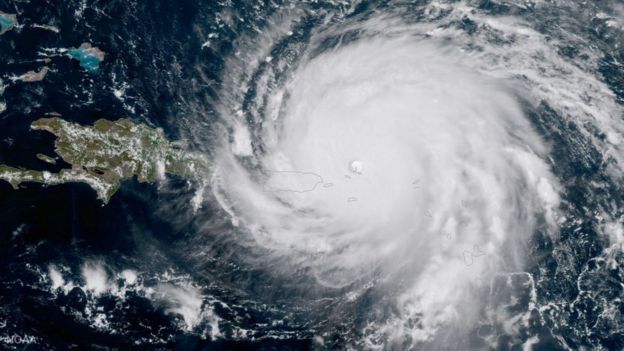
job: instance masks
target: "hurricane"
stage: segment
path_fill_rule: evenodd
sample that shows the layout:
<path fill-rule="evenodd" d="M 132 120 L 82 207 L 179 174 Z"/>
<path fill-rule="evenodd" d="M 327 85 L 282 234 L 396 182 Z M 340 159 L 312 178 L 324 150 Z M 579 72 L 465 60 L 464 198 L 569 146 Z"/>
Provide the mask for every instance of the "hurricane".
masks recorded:
<path fill-rule="evenodd" d="M 536 111 L 546 106 L 565 112 L 565 120 L 600 130 L 606 138 L 596 138 L 596 132 L 579 128 L 576 133 L 586 136 L 599 151 L 613 158 L 613 176 L 619 178 L 621 126 L 616 125 L 621 109 L 603 84 L 577 64 L 560 57 L 551 39 L 533 29 L 529 21 L 511 17 L 491 17 L 466 5 L 432 2 L 415 10 L 409 4 L 391 4 L 388 12 L 375 9 L 358 10 L 355 5 L 336 16 L 299 8 L 271 19 L 258 38 L 241 38 L 241 50 L 227 61 L 222 100 L 216 103 L 222 127 L 218 134 L 212 192 L 248 246 L 263 248 L 262 260 L 281 275 L 306 276 L 320 286 L 347 292 L 339 300 L 349 301 L 371 290 L 380 292 L 368 308 L 358 344 L 370 347 L 441 347 L 450 340 L 468 340 L 496 284 L 506 280 L 511 294 L 519 287 L 510 281 L 517 279 L 534 290 L 533 277 L 524 271 L 529 262 L 531 241 L 537 233 L 553 241 L 559 237 L 559 227 L 568 218 L 561 205 L 566 180 L 558 177 L 552 154 L 557 145 L 534 125 Z M 532 311 L 527 310 L 518 324 L 528 327 Z M 307 29 L 311 20 L 317 25 Z"/>
<path fill-rule="evenodd" d="M 619 2 L 469 0 L 219 1 L 68 2 L 56 12 L 18 1 L 0 11 L 0 45 L 8 66 L 0 75 L 0 197 L 0 234 L 7 232 L 3 276 L 6 288 L 0 289 L 0 345 L 15 348 L 24 341 L 46 349 L 85 348 L 129 349 L 286 350 L 619 350 L 624 348 L 624 6 Z M 35 64 L 44 68 L 22 72 Z"/>
<path fill-rule="evenodd" d="M 507 247 L 512 268 L 522 260 L 521 244 L 534 230 L 539 219 L 552 223 L 557 197 L 553 178 L 543 158 L 546 148 L 527 122 L 510 86 L 478 71 L 468 57 L 436 41 L 419 38 L 408 32 L 398 34 L 396 38 L 364 37 L 303 60 L 278 92 L 267 92 L 274 102 L 261 113 L 253 133 L 243 121 L 233 121 L 234 145 L 219 160 L 215 189 L 240 226 L 251 234 L 255 241 L 299 265 L 309 267 L 320 284 L 338 288 L 360 281 L 365 284 L 380 274 L 385 284 L 401 279 L 407 287 L 398 296 L 401 315 L 420 320 L 424 330 L 414 330 L 415 338 L 426 337 L 440 324 L 457 315 L 457 304 L 470 304 L 464 291 L 482 274 L 493 274 L 504 260 L 500 253 Z M 253 169 L 245 168 L 242 162 L 252 163 Z"/>

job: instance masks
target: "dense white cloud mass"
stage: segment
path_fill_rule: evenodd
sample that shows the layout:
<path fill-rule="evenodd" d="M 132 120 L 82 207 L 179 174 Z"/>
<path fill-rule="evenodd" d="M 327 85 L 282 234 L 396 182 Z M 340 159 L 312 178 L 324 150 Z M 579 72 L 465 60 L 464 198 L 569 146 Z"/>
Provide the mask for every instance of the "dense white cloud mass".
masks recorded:
<path fill-rule="evenodd" d="M 538 297 L 538 289 L 548 284 L 535 273 L 536 256 L 551 249 L 555 263 L 565 264 L 557 254 L 570 247 L 558 244 L 562 227 L 568 241 L 589 210 L 569 201 L 571 188 L 578 201 L 579 175 L 603 167 L 600 172 L 616 184 L 622 180 L 622 106 L 597 72 L 602 54 L 568 31 L 544 32 L 526 18 L 492 15 L 470 2 L 432 1 L 402 13 L 403 3 L 358 15 L 352 6 L 337 14 L 295 6 L 267 20 L 265 26 L 237 38 L 235 52 L 227 59 L 216 107 L 221 122 L 209 147 L 215 155 L 215 171 L 210 176 L 213 194 L 236 229 L 221 232 L 248 250 L 241 259 L 279 278 L 313 281 L 310 288 L 333 292 L 338 314 L 366 321 L 356 327 L 361 338 L 352 344 L 368 348 L 446 345 L 476 331 L 476 325 L 495 325 L 528 347 L 529 313 L 540 317 L 541 322 L 559 319 L 547 298 Z M 613 264 L 618 245 L 617 212 L 607 206 L 598 211 L 600 223 L 594 226 L 612 246 L 606 257 Z M 370 293 L 370 311 L 349 312 L 349 304 Z M 562 48 L 574 46 L 582 60 L 562 56 Z M 514 306 L 520 301 L 527 304 L 521 312 L 506 311 L 502 306 Z M 479 335 L 492 348 L 500 347 L 497 340 Z M 588 189 L 604 186 L 598 178 Z M 204 134 L 191 132 L 200 142 Z"/>
<path fill-rule="evenodd" d="M 400 338 L 407 333 L 414 340 L 428 340 L 441 326 L 462 320 L 469 323 L 477 309 L 479 281 L 491 278 L 503 268 L 521 268 L 524 244 L 540 221 L 554 227 L 559 199 L 557 182 L 545 162 L 547 149 L 531 127 L 516 97 L 522 87 L 480 68 L 478 59 L 439 39 L 418 37 L 404 31 L 394 35 L 364 35 L 358 40 L 310 54 L 298 62 L 283 84 L 265 92 L 269 101 L 256 126 L 243 123 L 242 113 L 223 116 L 234 132 L 225 138 L 214 182 L 215 195 L 240 227 L 252 235 L 255 242 L 291 264 L 292 270 L 307 266 L 320 285 L 337 288 L 350 287 L 381 277 L 382 284 L 401 288 L 392 291 L 399 314 L 385 326 L 377 326 L 377 332 Z M 419 327 L 407 327 L 406 320 L 419 320 Z"/>

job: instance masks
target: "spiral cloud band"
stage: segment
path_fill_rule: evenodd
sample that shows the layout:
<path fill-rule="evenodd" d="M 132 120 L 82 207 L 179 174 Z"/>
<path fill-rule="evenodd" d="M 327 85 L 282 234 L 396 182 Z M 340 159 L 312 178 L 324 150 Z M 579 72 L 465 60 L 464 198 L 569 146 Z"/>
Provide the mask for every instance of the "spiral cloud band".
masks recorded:
<path fill-rule="evenodd" d="M 477 69 L 474 59 L 442 41 L 401 34 L 390 37 L 369 36 L 302 58 L 282 85 L 267 93 L 268 103 L 257 126 L 246 124 L 240 113 L 231 117 L 232 132 L 219 159 L 214 191 L 237 224 L 252 235 L 254 241 L 297 266 L 309 267 L 319 284 L 335 288 L 361 284 L 381 275 L 385 285 L 401 281 L 402 289 L 397 295 L 398 318 L 419 318 L 421 327 L 407 331 L 416 340 L 426 340 L 441 326 L 464 313 L 472 298 L 468 292 L 481 278 L 488 279 L 504 265 L 518 268 L 522 263 L 522 245 L 534 231 L 538 222 L 552 224 L 558 199 L 557 183 L 544 160 L 547 150 L 523 114 L 511 83 Z M 387 327 L 400 330 L 394 321 Z"/>
<path fill-rule="evenodd" d="M 620 160 L 619 131 L 605 111 L 617 109 L 596 79 L 559 59 L 545 43 L 542 36 L 514 20 L 472 16 L 491 32 L 487 38 L 471 37 L 444 24 L 423 21 L 413 25 L 397 16 L 378 15 L 345 24 L 332 20 L 307 35 L 305 47 L 300 37 L 289 43 L 300 14 L 279 18 L 252 44 L 241 39 L 240 47 L 252 46 L 257 49 L 238 53 L 228 64 L 232 77 L 225 83 L 231 94 L 223 98 L 220 114 L 225 126 L 217 156 L 212 192 L 234 223 L 248 238 L 249 246 L 257 246 L 277 263 L 273 268 L 281 274 L 310 274 L 318 286 L 347 292 L 345 300 L 354 299 L 372 286 L 387 293 L 382 303 L 391 304 L 390 313 L 372 322 L 362 333 L 368 346 L 428 342 L 444 336 L 445 326 L 470 325 L 481 307 L 483 290 L 493 278 L 522 272 L 527 242 L 537 231 L 556 238 L 558 224 L 566 220 L 559 212 L 562 185 L 553 174 L 549 143 L 537 135 L 526 111 L 543 100 L 578 121 L 590 121 L 607 135 L 600 141 L 585 129 L 577 131 L 591 139 L 607 155 Z M 463 7 L 440 8 L 435 1 L 424 12 L 433 19 L 445 10 L 449 21 L 467 15 Z M 513 42 L 503 48 L 487 42 Z M 565 76 L 538 72 L 569 72 Z"/>

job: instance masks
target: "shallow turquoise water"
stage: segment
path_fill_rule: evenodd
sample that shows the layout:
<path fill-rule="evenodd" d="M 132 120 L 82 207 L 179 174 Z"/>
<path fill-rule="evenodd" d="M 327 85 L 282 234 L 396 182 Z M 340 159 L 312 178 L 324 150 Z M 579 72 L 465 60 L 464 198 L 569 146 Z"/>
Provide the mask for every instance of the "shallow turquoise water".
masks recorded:
<path fill-rule="evenodd" d="M 1 16 L 0 17 L 0 26 L 2 31 L 5 31 L 16 25 L 16 22 L 7 17 Z"/>
<path fill-rule="evenodd" d="M 91 73 L 94 73 L 98 71 L 100 62 L 101 62 L 96 56 L 87 52 L 83 49 L 73 49 L 68 51 L 68 55 L 73 58 L 80 61 L 80 66 L 87 71 Z"/>

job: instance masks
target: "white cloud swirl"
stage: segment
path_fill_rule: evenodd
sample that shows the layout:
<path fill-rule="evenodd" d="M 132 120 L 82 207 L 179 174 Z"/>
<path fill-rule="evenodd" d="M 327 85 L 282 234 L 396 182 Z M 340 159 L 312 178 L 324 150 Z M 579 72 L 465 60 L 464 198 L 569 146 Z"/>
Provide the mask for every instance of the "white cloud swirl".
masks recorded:
<path fill-rule="evenodd" d="M 321 54 L 301 63 L 281 92 L 272 94 L 283 100 L 273 104 L 276 110 L 268 110 L 258 134 L 264 153 L 257 153 L 258 168 L 246 167 L 242 161 L 251 155 L 251 134 L 242 122 L 235 130 L 232 152 L 222 152 L 218 161 L 219 171 L 215 188 L 224 205 L 259 244 L 299 266 L 310 267 L 319 283 L 333 287 L 342 287 L 380 272 L 385 279 L 405 281 L 406 287 L 399 295 L 397 303 L 406 315 L 421 316 L 423 326 L 416 336 L 426 338 L 429 333 L 458 314 L 458 305 L 470 298 L 465 290 L 478 277 L 495 273 L 503 261 L 519 264 L 522 244 L 534 230 L 541 213 L 551 213 L 558 200 L 556 183 L 543 159 L 545 149 L 525 118 L 511 90 L 504 82 L 485 76 L 474 70 L 469 58 L 453 47 L 408 37 L 365 39 Z M 321 178 L 324 186 L 309 186 L 315 177 Z M 501 257 L 503 251 L 516 257 Z"/>
<path fill-rule="evenodd" d="M 345 289 L 347 300 L 373 286 L 386 291 L 395 308 L 391 317 L 381 319 L 364 332 L 372 343 L 388 344 L 394 340 L 430 340 L 445 325 L 471 323 L 480 307 L 479 287 L 501 272 L 522 272 L 525 244 L 537 230 L 556 234 L 558 223 L 566 219 L 558 214 L 561 187 L 550 169 L 549 147 L 532 128 L 520 101 L 536 104 L 543 102 L 579 122 L 589 121 L 608 136 L 606 142 L 594 137 L 589 127 L 578 130 L 608 155 L 619 161 L 619 129 L 608 113 L 617 110 L 605 85 L 559 57 L 541 35 L 520 22 L 475 15 L 471 17 L 496 37 L 473 38 L 442 23 L 409 24 L 391 17 L 374 17 L 340 27 L 313 32 L 307 46 L 295 46 L 301 56 L 277 58 L 270 55 L 274 44 L 290 35 L 291 18 L 286 17 L 276 28 L 257 39 L 259 49 L 240 53 L 229 64 L 231 94 L 223 96 L 220 112 L 226 127 L 217 155 L 213 191 L 223 208 L 231 215 L 234 223 L 252 238 L 249 243 L 266 249 L 282 265 L 274 267 L 281 273 L 299 274 L 306 267 L 320 286 Z M 451 22 L 471 12 L 459 5 L 447 16 Z M 489 45 L 488 40 L 508 40 L 513 46 Z M 619 162 L 611 170 L 616 174 Z"/>

